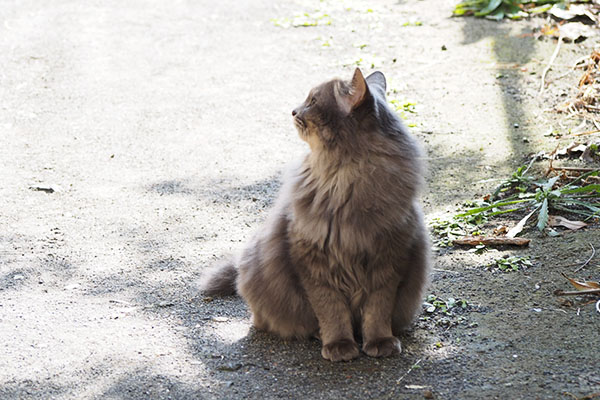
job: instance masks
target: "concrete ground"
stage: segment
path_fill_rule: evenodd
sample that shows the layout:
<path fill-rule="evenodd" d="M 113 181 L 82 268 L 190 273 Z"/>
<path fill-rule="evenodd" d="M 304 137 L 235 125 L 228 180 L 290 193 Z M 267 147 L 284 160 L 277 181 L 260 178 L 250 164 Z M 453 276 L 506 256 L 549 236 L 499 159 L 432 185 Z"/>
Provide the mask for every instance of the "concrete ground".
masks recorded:
<path fill-rule="evenodd" d="M 247 308 L 239 298 L 211 299 L 196 292 L 196 278 L 214 261 L 235 252 L 260 224 L 276 194 L 282 169 L 308 150 L 293 128 L 289 114 L 314 85 L 338 75 L 347 79 L 358 64 L 365 73 L 380 69 L 388 78 L 390 100 L 416 103 L 416 113 L 407 113 L 412 129 L 427 148 L 429 189 L 423 198 L 429 218 L 454 210 L 459 202 L 481 196 L 523 162 L 524 155 L 557 146 L 544 133 L 562 124 L 560 116 L 541 111 L 565 99 L 577 76 L 555 81 L 542 97 L 537 97 L 540 75 L 556 44 L 551 40 L 536 40 L 530 32 L 544 20 L 502 22 L 450 17 L 454 0 L 356 1 L 144 1 L 36 1 L 0 2 L 0 399 L 191 399 L 276 398 L 337 399 L 341 398 L 540 399 L 575 398 L 600 392 L 598 333 L 600 316 L 589 303 L 564 308 L 551 292 L 568 288 L 560 275 L 565 265 L 583 262 L 600 235 L 593 229 L 557 238 L 545 238 L 533 231 L 530 249 L 476 254 L 460 250 L 435 252 L 431 294 L 468 300 L 469 308 L 459 315 L 422 317 L 402 339 L 405 351 L 397 358 L 373 359 L 363 356 L 349 363 L 332 364 L 321 359 L 318 342 L 287 342 L 252 329 Z M 480 266 L 503 254 L 529 255 L 534 267 L 514 274 L 493 274 Z M 565 44 L 556 63 L 555 77 L 595 44 L 590 40 L 579 45 Z M 582 273 L 597 280 L 600 270 L 594 261 Z"/>

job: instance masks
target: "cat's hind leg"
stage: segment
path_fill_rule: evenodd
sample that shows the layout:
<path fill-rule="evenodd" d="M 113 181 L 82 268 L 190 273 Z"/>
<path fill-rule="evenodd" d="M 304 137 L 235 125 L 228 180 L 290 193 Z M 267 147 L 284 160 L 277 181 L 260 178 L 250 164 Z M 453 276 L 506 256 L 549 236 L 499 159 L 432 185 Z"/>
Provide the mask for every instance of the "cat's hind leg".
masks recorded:
<path fill-rule="evenodd" d="M 318 334 L 318 322 L 304 290 L 290 260 L 287 238 L 287 221 L 283 216 L 271 226 L 272 230 L 265 235 L 258 238 L 253 245 L 246 249 L 240 258 L 237 291 L 247 302 L 253 315 L 254 324 L 257 329 L 271 332 L 285 338 L 307 338 Z"/>
<path fill-rule="evenodd" d="M 318 323 L 313 311 L 296 279 L 286 269 L 272 265 L 264 265 L 260 267 L 251 267 L 247 269 L 241 268 L 238 283 L 238 290 L 250 307 L 253 317 L 253 323 L 256 329 L 273 333 L 287 339 L 298 338 L 306 338 L 316 335 L 318 331 Z"/>
<path fill-rule="evenodd" d="M 427 285 L 429 277 L 429 254 L 430 246 L 428 236 L 425 227 L 422 226 L 419 233 L 416 237 L 413 245 L 410 251 L 410 256 L 405 267 L 404 274 L 396 292 L 396 298 L 394 310 L 392 316 L 392 329 L 394 335 L 398 335 L 411 324 L 416 314 L 420 311 L 422 307 L 424 291 Z"/>

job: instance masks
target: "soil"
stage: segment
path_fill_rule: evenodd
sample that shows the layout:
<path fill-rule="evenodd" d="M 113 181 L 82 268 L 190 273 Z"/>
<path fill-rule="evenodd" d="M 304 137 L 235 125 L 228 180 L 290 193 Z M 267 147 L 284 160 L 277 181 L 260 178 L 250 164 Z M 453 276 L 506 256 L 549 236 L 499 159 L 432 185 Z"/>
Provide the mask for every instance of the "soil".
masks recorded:
<path fill-rule="evenodd" d="M 372 5 L 348 1 L 270 1 L 81 2 L 63 0 L 45 3 L 26 1 L 9 3 L 0 8 L 0 356 L 0 399 L 95 398 L 121 399 L 308 398 L 571 399 L 600 393 L 599 314 L 583 295 L 566 302 L 552 293 L 557 289 L 570 290 L 561 274 L 598 280 L 600 271 L 596 258 L 577 274 L 572 272 L 588 258 L 600 235 L 595 227 L 550 238 L 530 229 L 523 235 L 533 240 L 528 248 L 490 250 L 481 254 L 462 249 L 432 248 L 434 269 L 428 295 L 466 300 L 468 306 L 451 310 L 450 315 L 424 312 L 411 331 L 402 337 L 404 352 L 396 358 L 373 359 L 364 355 L 351 362 L 333 364 L 322 359 L 317 341 L 287 342 L 252 329 L 248 309 L 239 298 L 207 298 L 196 292 L 197 277 L 216 260 L 236 252 L 262 221 L 278 190 L 281 170 L 308 150 L 293 128 L 290 112 L 314 85 L 338 75 L 349 79 L 355 66 L 386 73 L 391 99 L 416 102 L 416 113 L 406 113 L 429 156 L 428 191 L 422 196 L 429 219 L 454 213 L 461 202 L 482 197 L 533 153 L 552 150 L 565 139 L 545 136 L 552 128 L 567 133 L 580 122 L 548 110 L 572 96 L 579 71 L 554 81 L 538 96 L 541 74 L 557 44 L 550 38 L 536 39 L 531 30 L 547 22 L 542 18 L 497 22 L 472 18 L 450 18 L 455 1 L 429 0 L 382 1 Z M 578 58 L 590 54 L 596 40 L 564 44 L 546 80 L 562 76 Z M 504 255 L 530 256 L 532 267 L 508 274 L 484 268 Z M 286 26 L 305 11 L 318 26 Z"/>

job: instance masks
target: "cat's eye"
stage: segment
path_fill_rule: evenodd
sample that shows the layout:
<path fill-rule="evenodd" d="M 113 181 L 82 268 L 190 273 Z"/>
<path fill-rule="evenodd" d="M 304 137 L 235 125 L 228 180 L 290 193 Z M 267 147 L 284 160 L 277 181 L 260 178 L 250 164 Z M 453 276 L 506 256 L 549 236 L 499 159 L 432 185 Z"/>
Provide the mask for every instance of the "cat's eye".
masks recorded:
<path fill-rule="evenodd" d="M 313 106 L 316 102 L 316 98 L 314 97 L 313 96 L 309 102 L 308 106 Z"/>

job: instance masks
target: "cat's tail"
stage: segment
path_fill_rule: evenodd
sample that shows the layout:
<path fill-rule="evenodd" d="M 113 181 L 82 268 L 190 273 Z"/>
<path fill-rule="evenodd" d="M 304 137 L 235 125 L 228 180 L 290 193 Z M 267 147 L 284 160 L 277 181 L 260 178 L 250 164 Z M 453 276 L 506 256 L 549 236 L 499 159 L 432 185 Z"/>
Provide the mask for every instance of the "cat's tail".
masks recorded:
<path fill-rule="evenodd" d="M 211 296 L 229 296 L 237 294 L 236 285 L 238 271 L 233 260 L 228 260 L 216 264 L 203 273 L 200 279 L 200 290 L 205 294 Z"/>

